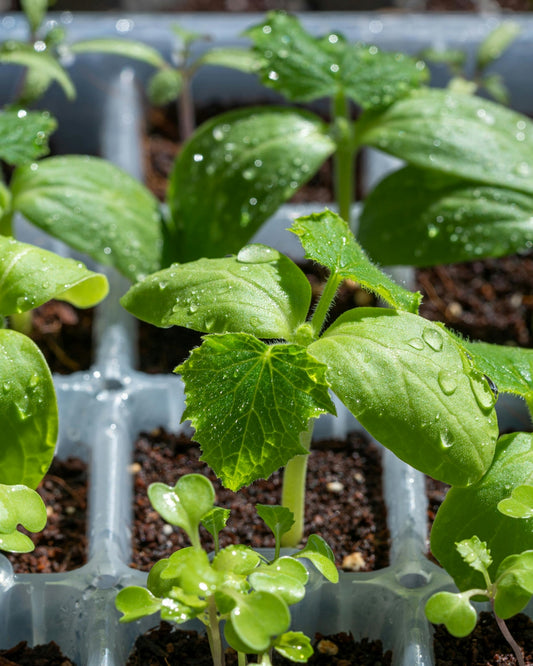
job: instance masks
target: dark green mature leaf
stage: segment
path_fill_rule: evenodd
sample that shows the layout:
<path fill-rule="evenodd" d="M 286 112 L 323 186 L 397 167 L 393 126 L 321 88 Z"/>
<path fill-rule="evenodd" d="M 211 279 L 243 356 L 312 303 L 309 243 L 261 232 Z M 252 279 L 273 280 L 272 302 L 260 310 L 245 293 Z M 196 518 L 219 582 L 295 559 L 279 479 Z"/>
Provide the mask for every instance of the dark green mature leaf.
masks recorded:
<path fill-rule="evenodd" d="M 495 398 L 486 379 L 473 367 L 464 350 L 444 327 L 409 313 L 380 308 L 357 308 L 339 317 L 326 331 L 321 338 L 309 346 L 309 352 L 329 367 L 327 376 L 333 390 L 368 431 L 401 459 L 433 477 L 451 484 L 466 485 L 478 480 L 490 465 L 498 432 L 494 408 Z"/>
<path fill-rule="evenodd" d="M 381 107 L 391 104 L 427 78 L 426 66 L 404 54 L 381 52 L 377 47 L 347 43 L 343 37 L 334 33 L 318 39 L 307 33 L 297 19 L 282 12 L 270 12 L 265 22 L 250 29 L 246 33 L 253 41 L 255 53 L 262 58 L 261 77 L 264 84 L 278 91 L 292 101 L 306 102 L 323 97 L 333 97 L 340 91 L 364 108 Z"/>
<path fill-rule="evenodd" d="M 468 596 L 461 594 L 456 594 L 448 592 L 440 592 L 433 595 L 426 604 L 425 609 L 426 615 L 429 621 L 435 624 L 444 623 L 450 634 L 456 637 L 464 637 L 471 633 L 477 622 L 477 615 L 475 609 L 471 604 Z"/>
<path fill-rule="evenodd" d="M 53 456 L 58 432 L 58 417 L 56 399 L 51 374 L 45 360 L 37 346 L 26 336 L 10 329 L 0 329 L 0 428 L 4 442 L 0 450 L 0 482 L 7 485 L 20 484 L 35 488 L 48 469 Z"/>
<path fill-rule="evenodd" d="M 297 326 L 305 320 L 311 300 L 311 290 L 309 282 L 301 270 L 289 259 L 275 250 L 259 244 L 244 246 L 237 256 L 218 259 L 204 259 L 180 265 L 175 265 L 154 274 L 132 287 L 121 300 L 122 305 L 136 317 L 160 327 L 179 325 L 203 332 L 245 332 L 264 338 L 289 338 Z"/>
<path fill-rule="evenodd" d="M 12 181 L 13 209 L 21 212 L 29 221 L 78 250 L 86 253 L 102 264 L 114 266 L 128 278 L 135 280 L 160 268 L 162 239 L 161 223 L 158 202 L 150 192 L 130 175 L 107 161 L 93 157 L 68 156 L 48 158 L 35 165 L 20 167 L 15 171 Z"/>
<path fill-rule="evenodd" d="M 319 263 L 340 277 L 356 281 L 397 309 L 416 313 L 421 300 L 420 293 L 414 294 L 399 286 L 370 261 L 361 247 L 354 238 L 346 222 L 333 212 L 326 210 L 325 212 L 298 218 L 290 229 L 301 239 L 307 258 Z"/>
<path fill-rule="evenodd" d="M 211 257 L 236 252 L 253 234 L 262 223 L 305 182 L 311 177 L 334 150 L 334 143 L 327 133 L 324 123 L 316 116 L 307 112 L 282 108 L 259 108 L 234 111 L 219 116 L 203 124 L 185 145 L 174 164 L 167 196 L 175 227 L 174 246 L 168 248 L 169 263 L 197 259 L 201 248 L 203 256 Z"/>
<path fill-rule="evenodd" d="M 46 507 L 40 495 L 35 491 L 23 485 L 0 485 L 0 549 L 13 552 L 30 552 L 35 548 L 32 540 L 27 536 L 17 531 L 17 527 L 21 525 L 31 532 L 39 532 L 45 527 L 47 518 Z"/>
<path fill-rule="evenodd" d="M 334 412 L 325 377 L 326 368 L 310 356 L 304 348 L 289 344 L 267 345 L 246 333 L 206 336 L 201 347 L 195 349 L 187 361 L 175 370 L 182 373 L 186 389 L 187 407 L 182 418 L 190 419 L 196 430 L 195 437 L 202 447 L 202 457 L 222 480 L 226 487 L 235 490 L 259 478 L 266 478 L 294 456 L 306 452 L 299 440 L 300 433 L 306 430 L 309 420 L 327 412 Z"/>
<path fill-rule="evenodd" d="M 108 293 L 108 282 L 105 276 L 88 270 L 82 263 L 7 237 L 0 236 L 0 314 L 7 315 L 24 312 L 43 304 L 53 298 L 66 301 L 78 307 L 92 307 L 102 300 Z"/>
<path fill-rule="evenodd" d="M 474 534 L 487 544 L 494 562 L 489 569 L 491 579 L 495 580 L 495 572 L 505 558 L 531 548 L 531 537 L 533 530 L 533 519 L 513 520 L 498 511 L 498 503 L 507 497 L 515 486 L 533 483 L 533 436 L 529 433 L 514 433 L 499 438 L 493 463 L 483 478 L 475 484 L 467 488 L 451 488 L 439 510 L 431 534 L 431 550 L 445 569 L 451 574 L 460 590 L 486 587 L 483 578 L 464 562 L 454 547 L 455 543 Z"/>
<path fill-rule="evenodd" d="M 47 112 L 29 112 L 22 109 L 4 111 L 0 113 L 0 159 L 11 165 L 18 165 L 26 163 L 45 155 L 49 152 L 48 143 L 48 137 L 56 129 L 57 123 Z"/>
<path fill-rule="evenodd" d="M 401 264 L 424 266 L 470 260 L 476 258 L 503 256 L 530 246 L 533 235 L 533 195 L 502 187 L 473 183 L 444 174 L 415 167 L 405 167 L 382 180 L 367 198 L 359 222 L 358 239 L 374 260 L 388 265 Z"/>
<path fill-rule="evenodd" d="M 147 63 L 155 67 L 168 67 L 168 65 L 158 50 L 142 42 L 132 40 L 116 38 L 99 38 L 79 41 L 69 46 L 70 51 L 77 54 L 93 52 L 111 54 L 125 57 Z"/>
<path fill-rule="evenodd" d="M 506 558 L 501 564 L 497 572 L 496 591 L 494 602 L 494 608 L 497 615 L 503 619 L 510 618 L 523 610 L 533 596 L 533 550 L 529 550 Z"/>
<path fill-rule="evenodd" d="M 417 166 L 440 171 L 484 184 L 516 189 L 522 192 L 533 193 L 533 123 L 526 117 L 493 102 L 468 94 L 460 94 L 438 89 L 426 89 L 412 92 L 381 113 L 366 113 L 357 122 L 360 144 L 373 146 L 399 157 Z"/>

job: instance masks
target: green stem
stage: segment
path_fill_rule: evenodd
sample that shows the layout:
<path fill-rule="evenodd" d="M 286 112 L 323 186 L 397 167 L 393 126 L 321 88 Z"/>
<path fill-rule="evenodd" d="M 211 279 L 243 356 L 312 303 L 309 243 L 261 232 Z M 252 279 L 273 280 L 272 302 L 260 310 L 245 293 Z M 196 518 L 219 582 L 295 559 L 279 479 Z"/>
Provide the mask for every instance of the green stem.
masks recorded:
<path fill-rule="evenodd" d="M 272 663 L 269 652 L 266 652 L 261 655 L 260 656 L 260 661 L 257 662 L 259 666 L 272 666 Z"/>
<path fill-rule="evenodd" d="M 333 272 L 332 272 L 328 278 L 312 317 L 311 322 L 315 335 L 319 335 L 325 322 L 329 310 L 339 287 L 343 279 Z"/>
<path fill-rule="evenodd" d="M 5 236 L 13 236 L 13 215 L 12 211 L 0 216 L 0 235 Z M 0 183 L 0 187 L 4 188 L 5 187 L 3 183 Z"/>
<path fill-rule="evenodd" d="M 334 128 L 334 132 L 337 148 L 333 158 L 334 163 L 335 195 L 338 207 L 339 215 L 351 225 L 351 207 L 355 197 L 354 193 L 355 171 L 355 152 L 353 142 L 352 127 L 349 116 L 348 102 L 343 91 L 339 91 L 332 101 L 332 112 Z"/>
<path fill-rule="evenodd" d="M 247 666 L 247 657 L 245 653 L 239 652 L 238 653 L 238 666 Z"/>
<path fill-rule="evenodd" d="M 207 633 L 211 654 L 213 661 L 213 666 L 225 666 L 225 658 L 222 646 L 219 623 L 217 615 L 217 611 L 214 596 L 210 596 L 208 602 L 208 616 Z"/>
<path fill-rule="evenodd" d="M 24 312 L 11 314 L 9 317 L 10 323 L 10 327 L 15 330 L 28 336 L 32 329 L 32 311 L 30 310 Z"/>
<path fill-rule="evenodd" d="M 195 127 L 195 119 L 193 99 L 191 91 L 190 76 L 189 72 L 183 70 L 183 85 L 177 101 L 178 109 L 178 113 L 179 131 L 180 139 L 184 142 L 190 138 L 194 131 Z"/>
<path fill-rule="evenodd" d="M 307 471 L 308 454 L 303 454 L 294 457 L 289 461 L 285 467 L 283 478 L 282 493 L 282 505 L 290 509 L 294 515 L 294 523 L 291 529 L 281 537 L 281 545 L 285 547 L 294 547 L 298 545 L 303 536 L 305 505 L 306 471 Z M 309 452 L 311 443 L 314 426 L 314 421 L 310 419 L 307 430 L 300 434 L 300 442 L 305 449 Z"/>
<path fill-rule="evenodd" d="M 502 634 L 512 649 L 517 661 L 519 666 L 525 666 L 525 662 L 523 653 L 521 648 L 515 640 L 511 634 L 505 622 L 495 613 L 494 608 L 494 602 L 492 599 L 491 603 L 492 603 L 494 615 L 499 628 Z"/>

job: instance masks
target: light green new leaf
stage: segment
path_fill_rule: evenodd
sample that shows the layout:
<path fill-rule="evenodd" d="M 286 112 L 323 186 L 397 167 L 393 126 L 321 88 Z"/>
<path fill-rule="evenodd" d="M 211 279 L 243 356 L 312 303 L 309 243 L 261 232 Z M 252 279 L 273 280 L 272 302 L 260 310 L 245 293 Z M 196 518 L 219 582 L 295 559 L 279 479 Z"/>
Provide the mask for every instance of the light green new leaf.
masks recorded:
<path fill-rule="evenodd" d="M 362 248 L 357 242 L 350 231 L 347 223 L 335 213 L 327 210 L 325 212 L 297 218 L 291 229 L 300 239 L 307 258 L 319 263 L 343 279 L 350 279 L 356 281 L 397 309 L 416 313 L 421 300 L 421 295 L 412 293 L 398 285 L 369 260 Z"/>
<path fill-rule="evenodd" d="M 317 570 L 329 581 L 333 583 L 337 583 L 339 579 L 339 573 L 335 565 L 335 559 L 332 551 L 330 547 L 324 539 L 318 535 L 312 533 L 308 539 L 305 547 L 293 556 L 310 560 Z"/>
<path fill-rule="evenodd" d="M 325 97 L 334 97 L 341 91 L 364 108 L 387 106 L 427 79 L 426 66 L 404 54 L 382 52 L 376 47 L 348 43 L 340 34 L 332 34 L 318 39 L 307 33 L 297 19 L 282 12 L 270 12 L 266 21 L 248 30 L 245 34 L 252 39 L 255 53 L 263 59 L 260 74 L 263 83 L 279 92 L 292 101 L 306 102 Z"/>
<path fill-rule="evenodd" d="M 431 550 L 440 563 L 454 579 L 459 589 L 464 590 L 486 586 L 482 576 L 465 563 L 454 547 L 455 543 L 476 534 L 489 548 L 493 561 L 489 569 L 490 579 L 495 580 L 495 572 L 505 558 L 532 548 L 533 519 L 513 520 L 498 511 L 498 502 L 508 497 L 514 487 L 533 484 L 533 437 L 531 433 L 514 433 L 499 438 L 493 462 L 489 470 L 481 480 L 467 488 L 451 487 L 437 514 L 431 533 Z"/>
<path fill-rule="evenodd" d="M 157 612 L 162 608 L 162 601 L 153 595 L 145 588 L 137 586 L 129 586 L 119 591 L 115 599 L 115 607 L 123 614 L 119 621 L 123 623 L 132 622 Z"/>
<path fill-rule="evenodd" d="M 47 112 L 28 112 L 21 109 L 17 111 L 9 110 L 0 112 L 0 159 L 11 165 L 18 165 L 26 163 L 49 153 L 48 142 L 49 135 L 56 129 L 57 123 Z"/>
<path fill-rule="evenodd" d="M 58 61 L 51 55 L 45 51 L 39 52 L 34 49 L 32 45 L 22 43 L 6 42 L 0 50 L 0 63 L 21 65 L 39 73 L 44 79 L 46 79 L 57 82 L 62 88 L 67 98 L 71 100 L 75 98 L 76 94 L 73 82 L 67 72 Z"/>
<path fill-rule="evenodd" d="M 211 566 L 207 553 L 200 548 L 188 547 L 176 551 L 168 558 L 166 566 L 160 573 L 162 581 L 170 579 L 175 582 L 174 586 L 182 589 L 185 594 L 204 599 L 214 593 L 224 580 L 224 575 Z"/>
<path fill-rule="evenodd" d="M 261 66 L 261 60 L 254 52 L 248 49 L 226 47 L 228 48 L 212 48 L 199 57 L 196 63 L 204 65 L 206 64 L 227 67 L 248 73 L 252 73 L 258 71 Z"/>
<path fill-rule="evenodd" d="M 74 43 L 68 47 L 71 52 L 76 54 L 93 52 L 111 54 L 141 61 L 158 68 L 163 67 L 168 67 L 168 65 L 158 50 L 142 42 L 127 39 L 109 38 L 98 38 L 96 39 L 84 40 Z"/>
<path fill-rule="evenodd" d="M 299 440 L 300 433 L 306 430 L 309 419 L 335 410 L 328 393 L 328 384 L 325 377 L 326 367 L 308 354 L 305 348 L 289 344 L 267 345 L 248 334 L 207 335 L 201 347 L 195 349 L 187 361 L 176 369 L 184 377 L 187 406 L 182 419 L 190 419 L 196 431 L 195 440 L 199 442 L 203 451 L 202 457 L 222 480 L 226 487 L 235 490 L 259 478 L 266 478 L 294 456 L 306 452 Z"/>
<path fill-rule="evenodd" d="M 401 264 L 423 266 L 464 261 L 476 258 L 503 256 L 528 247 L 533 236 L 533 195 L 503 187 L 470 182 L 437 172 L 411 166 L 403 168 L 382 180 L 366 199 L 359 222 L 358 239 L 373 259 L 387 265 Z"/>
<path fill-rule="evenodd" d="M 294 604 L 304 598 L 305 594 L 305 586 L 308 580 L 309 575 L 304 565 L 293 557 L 280 557 L 272 563 L 263 565 L 250 574 L 248 579 L 254 590 L 270 592 L 282 598 L 289 606 Z"/>
<path fill-rule="evenodd" d="M 213 557 L 212 565 L 215 570 L 225 572 L 230 572 L 238 576 L 246 576 L 252 572 L 260 563 L 260 556 L 251 548 L 243 544 L 236 544 L 224 548 Z"/>
<path fill-rule="evenodd" d="M 468 596 L 461 594 L 456 594 L 448 592 L 439 592 L 432 596 L 426 604 L 425 609 L 426 616 L 430 622 L 437 624 L 444 623 L 450 634 L 458 638 L 466 636 L 471 633 L 475 626 L 477 621 L 477 615 L 475 610 L 471 604 Z"/>
<path fill-rule="evenodd" d="M 504 21 L 485 38 L 481 44 L 477 52 L 476 59 L 478 68 L 483 69 L 499 58 L 518 36 L 522 30 L 520 24 L 514 21 Z"/>
<path fill-rule="evenodd" d="M 294 523 L 294 515 L 291 510 L 284 506 L 268 505 L 256 504 L 256 511 L 258 515 L 263 521 L 272 531 L 274 535 L 276 544 L 280 543 L 281 538 L 285 533 L 289 532 Z"/>
<path fill-rule="evenodd" d="M 17 525 L 21 525 L 31 532 L 39 532 L 45 527 L 47 518 L 46 508 L 42 499 L 37 492 L 23 485 L 15 485 L 9 486 L 0 484 L 0 550 L 15 552 L 31 552 L 35 546 L 29 537 L 17 531 Z"/>
<path fill-rule="evenodd" d="M 313 653 L 310 639 L 301 632 L 286 632 L 276 639 L 274 645 L 274 649 L 284 657 L 289 660 L 298 663 L 306 663 Z"/>
<path fill-rule="evenodd" d="M 409 313 L 380 308 L 357 308 L 342 315 L 325 332 L 322 337 L 309 346 L 309 352 L 328 367 L 328 378 L 332 389 L 369 432 L 401 459 L 437 479 L 460 486 L 475 482 L 484 474 L 491 462 L 498 431 L 494 408 L 495 398 L 486 379 L 473 367 L 464 350 L 444 327 Z"/>
<path fill-rule="evenodd" d="M 27 336 L 9 329 L 0 329 L 0 428 L 4 442 L 0 450 L 0 482 L 7 485 L 20 484 L 35 488 L 48 469 L 53 456 L 58 432 L 58 418 L 56 398 L 50 370 L 38 347 Z"/>
<path fill-rule="evenodd" d="M 456 544 L 456 549 L 467 564 L 474 569 L 482 573 L 486 572 L 492 563 L 492 559 L 486 544 L 479 539 L 475 534 L 471 539 L 466 539 Z"/>
<path fill-rule="evenodd" d="M 258 653 L 266 651 L 274 638 L 288 629 L 290 624 L 290 614 L 287 605 L 281 598 L 269 592 L 257 591 L 246 595 L 242 595 L 237 605 L 232 611 L 227 622 L 240 643 L 245 645 L 250 653 Z M 228 634 L 226 629 L 226 638 Z"/>
<path fill-rule="evenodd" d="M 360 145 L 370 145 L 397 156 L 417 166 L 439 171 L 481 183 L 515 189 L 522 192 L 533 193 L 533 123 L 526 117 L 497 104 L 473 95 L 455 93 L 439 89 L 426 89 L 412 92 L 381 113 L 366 113 L 358 121 Z"/>
<path fill-rule="evenodd" d="M 26 312 L 54 298 L 65 301 L 82 308 L 94 306 L 106 296 L 109 288 L 107 278 L 103 275 L 88 270 L 82 263 L 7 237 L 0 236 L 0 313 L 4 315 Z"/>
<path fill-rule="evenodd" d="M 162 270 L 132 286 L 121 300 L 121 304 L 131 313 L 140 319 L 161 327 L 179 325 L 203 332 L 219 333 L 226 332 L 246 332 L 262 338 L 277 338 L 288 339 L 297 326 L 305 320 L 311 300 L 311 287 L 303 272 L 289 258 L 266 246 L 256 244 L 243 247 L 237 256 L 218 259 L 202 259 Z"/>
<path fill-rule="evenodd" d="M 167 194 L 167 198 L 175 228 L 173 236 L 174 246 L 168 248 L 168 262 L 198 259 L 200 246 L 203 256 L 212 257 L 236 252 L 273 213 L 304 183 L 313 175 L 334 150 L 334 143 L 327 133 L 326 126 L 317 116 L 303 111 L 271 107 L 232 111 L 205 122 L 184 146 L 174 164 Z"/>
<path fill-rule="evenodd" d="M 148 95 L 152 104 L 161 106 L 169 104 L 178 98 L 181 92 L 183 84 L 183 76 L 181 72 L 177 70 L 169 68 L 164 68 L 156 72 L 151 78 L 148 84 Z"/>
<path fill-rule="evenodd" d="M 48 0 L 21 0 L 21 6 L 28 20 L 32 32 L 36 32 L 45 17 L 48 6 Z"/>
<path fill-rule="evenodd" d="M 498 504 L 498 510 L 505 515 L 514 518 L 533 518 L 533 485 L 523 485 L 515 487 L 512 491 L 511 496 L 502 500 Z"/>
<path fill-rule="evenodd" d="M 215 548 L 215 552 L 217 552 L 219 547 L 219 532 L 225 527 L 230 514 L 230 510 L 219 507 L 214 507 L 202 517 L 201 524 L 209 533 L 213 537 Z"/>
<path fill-rule="evenodd" d="M 501 564 L 498 570 L 496 584 L 496 592 L 494 600 L 494 608 L 497 615 L 503 619 L 511 617 L 522 611 L 529 602 L 533 594 L 533 549 L 507 557 Z"/>
<path fill-rule="evenodd" d="M 11 184 L 13 195 L 12 209 L 19 211 L 32 223 L 76 249 L 87 254 L 100 263 L 113 266 L 133 281 L 160 268 L 162 240 L 161 222 L 158 202 L 150 192 L 130 175 L 107 161 L 94 157 L 66 156 L 45 159 L 36 164 L 19 167 L 15 172 Z"/>

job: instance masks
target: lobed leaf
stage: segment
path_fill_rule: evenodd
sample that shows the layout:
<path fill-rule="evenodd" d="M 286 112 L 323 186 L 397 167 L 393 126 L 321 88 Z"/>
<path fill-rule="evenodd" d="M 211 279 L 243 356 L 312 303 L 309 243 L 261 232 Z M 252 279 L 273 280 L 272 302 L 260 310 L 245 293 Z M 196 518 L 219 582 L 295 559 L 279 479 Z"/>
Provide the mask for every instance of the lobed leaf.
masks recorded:
<path fill-rule="evenodd" d="M 521 485 L 513 488 L 511 496 L 500 501 L 497 507 L 500 512 L 507 516 L 514 518 L 533 518 L 533 485 Z"/>
<path fill-rule="evenodd" d="M 202 346 L 194 350 L 188 360 L 175 370 L 182 373 L 185 386 L 187 407 L 182 418 L 189 419 L 196 430 L 195 438 L 201 445 L 203 453 L 202 457 L 222 480 L 226 487 L 235 490 L 259 478 L 266 478 L 295 455 L 306 453 L 299 440 L 300 433 L 307 429 L 308 420 L 326 412 L 335 412 L 329 395 L 324 366 L 309 355 L 305 348 L 288 344 L 267 345 L 248 334 L 225 334 L 205 337 Z"/>
<path fill-rule="evenodd" d="M 66 156 L 43 159 L 37 164 L 20 167 L 15 171 L 11 184 L 13 196 L 12 208 L 20 212 L 32 223 L 76 249 L 87 254 L 100 263 L 113 266 L 132 281 L 159 269 L 161 260 L 162 232 L 157 200 L 148 190 L 131 176 L 111 163 L 95 157 Z"/>
<path fill-rule="evenodd" d="M 328 367 L 327 377 L 332 389 L 368 431 L 401 459 L 433 477 L 458 486 L 467 485 L 477 481 L 486 471 L 491 463 L 498 431 L 494 408 L 495 398 L 488 382 L 474 367 L 461 346 L 444 327 L 410 313 L 381 308 L 357 308 L 342 315 L 326 330 L 322 337 L 308 347 L 309 352 Z"/>
<path fill-rule="evenodd" d="M 482 542 L 477 536 L 474 536 L 469 539 L 466 539 L 456 544 L 456 548 L 463 559 L 470 567 L 482 573 L 486 572 L 492 563 L 492 559 L 486 543 Z"/>
<path fill-rule="evenodd" d="M 107 279 L 104 275 L 92 272 L 81 263 L 69 258 L 65 258 L 35 246 L 17 241 L 11 238 L 0 236 L 0 313 L 7 315 L 28 311 L 54 298 L 65 301 L 82 308 L 94 306 L 107 295 L 109 288 Z"/>
<path fill-rule="evenodd" d="M 21 525 L 31 532 L 39 532 L 45 527 L 47 518 L 46 508 L 42 499 L 37 492 L 23 485 L 6 485 L 0 484 L 0 549 L 13 552 L 31 552 L 34 548 L 34 544 L 29 537 L 17 531 L 17 526 Z"/>
<path fill-rule="evenodd" d="M 489 568 L 490 578 L 494 581 L 496 571 L 506 557 L 528 550 L 531 546 L 531 536 L 533 528 L 533 518 L 521 520 L 512 520 L 498 511 L 498 503 L 507 497 L 514 487 L 533 484 L 533 435 L 529 433 L 514 433 L 501 437 L 498 441 L 493 462 L 489 470 L 478 482 L 467 488 L 451 487 L 437 514 L 431 533 L 431 551 L 452 577 L 461 591 L 486 585 L 481 576 L 465 563 L 454 547 L 454 543 L 475 534 L 488 545 L 494 563 Z"/>
<path fill-rule="evenodd" d="M 431 623 L 438 624 L 443 623 L 451 635 L 460 638 L 466 636 L 471 633 L 475 626 L 477 621 L 477 615 L 475 610 L 471 604 L 468 596 L 461 594 L 455 594 L 448 592 L 440 592 L 433 595 L 426 604 L 425 609 L 426 616 Z"/>
<path fill-rule="evenodd" d="M 36 111 L 28 112 L 23 109 L 17 110 L 5 110 L 0 113 L 0 159 L 11 165 L 21 165 L 43 156 L 49 152 L 48 141 L 49 136 L 56 128 L 57 124 L 55 119 L 47 112 Z"/>
<path fill-rule="evenodd" d="M 200 246 L 204 257 L 211 257 L 236 252 L 275 211 L 304 183 L 313 175 L 334 150 L 334 144 L 321 120 L 313 114 L 304 111 L 270 107 L 231 111 L 204 123 L 185 144 L 175 162 L 170 178 L 167 198 L 174 226 L 167 250 L 168 262 L 197 260 Z"/>
<path fill-rule="evenodd" d="M 494 608 L 497 615 L 503 619 L 511 617 L 522 611 L 529 602 L 533 595 L 533 549 L 518 554 L 509 556 L 501 563 L 497 573 L 496 590 L 494 601 Z"/>

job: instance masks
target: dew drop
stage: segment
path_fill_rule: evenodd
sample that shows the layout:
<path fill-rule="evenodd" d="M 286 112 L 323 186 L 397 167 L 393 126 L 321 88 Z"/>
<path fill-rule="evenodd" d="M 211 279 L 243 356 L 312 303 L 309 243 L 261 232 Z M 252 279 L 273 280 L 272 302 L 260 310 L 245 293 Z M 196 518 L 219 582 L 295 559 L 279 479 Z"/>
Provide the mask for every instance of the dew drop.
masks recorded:
<path fill-rule="evenodd" d="M 438 375 L 438 383 L 442 390 L 445 395 L 452 395 L 456 391 L 457 387 L 457 382 L 456 373 L 452 371 L 445 370 L 441 370 Z"/>
<path fill-rule="evenodd" d="M 443 346 L 443 338 L 440 332 L 432 328 L 427 327 L 422 333 L 422 337 L 429 347 L 435 351 L 441 351 Z"/>
<path fill-rule="evenodd" d="M 242 263 L 267 263 L 276 261 L 279 257 L 279 252 L 276 250 L 265 245 L 259 244 L 252 244 L 246 246 L 240 250 L 237 256 L 237 260 Z"/>
<path fill-rule="evenodd" d="M 440 443 L 441 447 L 445 449 L 450 449 L 453 445 L 453 439 L 451 439 L 448 432 L 446 431 L 441 431 L 440 436 L 439 434 Z"/>
<path fill-rule="evenodd" d="M 413 348 L 418 350 L 422 350 L 424 348 L 424 344 L 422 340 L 419 338 L 411 338 L 413 339 L 409 340 L 407 344 Z"/>
<path fill-rule="evenodd" d="M 470 378 L 471 387 L 477 402 L 482 411 L 490 411 L 495 404 L 496 398 L 485 376 L 479 377 L 471 375 Z"/>

